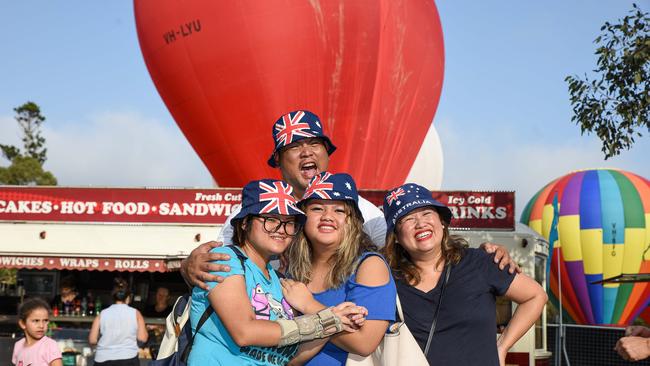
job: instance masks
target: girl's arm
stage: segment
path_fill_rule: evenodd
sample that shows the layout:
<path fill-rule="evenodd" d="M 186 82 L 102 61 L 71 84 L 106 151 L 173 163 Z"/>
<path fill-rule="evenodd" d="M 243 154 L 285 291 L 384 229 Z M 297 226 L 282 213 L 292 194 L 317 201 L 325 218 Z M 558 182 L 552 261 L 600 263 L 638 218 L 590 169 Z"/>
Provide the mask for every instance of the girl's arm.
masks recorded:
<path fill-rule="evenodd" d="M 305 284 L 300 282 L 289 279 L 281 279 L 282 289 L 284 298 L 294 309 L 303 314 L 315 314 L 328 307 L 315 299 Z M 335 313 L 340 316 L 347 315 L 347 319 L 342 319 L 343 329 L 348 332 L 355 332 L 364 324 L 367 313 L 367 309 L 361 306 L 357 306 L 351 302 L 343 302 L 333 308 Z"/>
<path fill-rule="evenodd" d="M 510 347 L 526 333 L 540 316 L 544 306 L 548 299 L 546 294 L 540 285 L 531 278 L 523 274 L 517 274 L 510 285 L 505 295 L 505 297 L 517 303 L 518 305 L 511 319 L 497 341 L 498 350 L 501 364 L 505 364 L 505 357 Z"/>
<path fill-rule="evenodd" d="M 88 341 L 91 346 L 93 346 L 97 344 L 99 336 L 100 319 L 100 315 L 97 315 L 93 321 L 91 327 L 89 334 Z"/>
<path fill-rule="evenodd" d="M 357 332 L 360 327 L 365 323 L 365 317 L 367 314 L 367 309 L 350 302 L 344 302 L 332 308 L 332 311 L 341 318 L 344 332 Z M 301 344 L 295 357 L 290 361 L 289 365 L 293 366 L 302 365 L 319 353 L 321 350 L 330 339 L 328 336 L 327 338 L 319 339 L 307 342 Z"/>
<path fill-rule="evenodd" d="M 63 366 L 61 358 L 57 358 L 49 363 L 49 366 Z"/>
<path fill-rule="evenodd" d="M 144 319 L 140 311 L 136 310 L 137 328 L 137 332 L 136 337 L 139 342 L 143 343 L 147 342 L 148 338 L 148 334 L 144 320 Z"/>
<path fill-rule="evenodd" d="M 298 366 L 302 365 L 318 354 L 325 345 L 328 342 L 329 338 L 323 338 L 303 343 L 299 345 L 298 351 L 296 355 L 288 364 L 288 366 Z"/>
<path fill-rule="evenodd" d="M 234 275 L 226 278 L 222 283 L 216 285 L 207 295 L 211 305 L 235 342 L 240 347 L 253 345 L 262 346 L 275 346 L 279 343 L 281 335 L 281 330 L 280 325 L 272 321 L 264 320 L 258 320 L 252 310 L 250 300 L 247 295 L 246 286 L 244 276 L 240 275 Z"/>
<path fill-rule="evenodd" d="M 331 337 L 331 342 L 337 346 L 349 352 L 365 356 L 370 354 L 375 351 L 382 339 L 390 323 L 384 320 L 365 320 L 363 326 L 356 332 L 350 333 L 344 332 Z M 356 282 L 363 285 L 375 287 L 384 285 L 390 281 L 390 274 L 384 261 L 380 258 L 376 256 L 370 256 L 362 262 L 357 271 Z M 376 299 L 372 301 L 381 301 L 384 299 Z"/>
<path fill-rule="evenodd" d="M 275 321 L 257 319 L 252 309 L 246 290 L 245 280 L 242 275 L 231 275 L 207 293 L 210 303 L 236 344 L 241 347 L 253 345 L 260 346 L 277 346 L 282 339 L 282 329 L 279 323 Z M 341 323 L 350 323 L 348 316 L 357 312 L 357 307 L 350 303 L 343 303 L 330 310 Z M 329 328 L 320 334 L 313 328 L 308 328 L 314 330 L 307 333 L 300 333 L 300 339 L 309 339 L 309 337 L 320 337 L 333 330 Z M 293 322 L 299 332 L 307 331 L 304 323 Z M 309 315 L 312 319 L 307 321 L 316 321 L 317 315 Z"/>

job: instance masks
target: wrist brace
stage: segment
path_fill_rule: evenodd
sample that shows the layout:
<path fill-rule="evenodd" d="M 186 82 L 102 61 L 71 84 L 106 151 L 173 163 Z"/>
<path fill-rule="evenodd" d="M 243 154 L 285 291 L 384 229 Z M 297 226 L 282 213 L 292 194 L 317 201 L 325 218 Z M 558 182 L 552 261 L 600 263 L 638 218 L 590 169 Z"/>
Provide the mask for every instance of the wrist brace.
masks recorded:
<path fill-rule="evenodd" d="M 342 331 L 342 324 L 340 318 L 334 314 L 331 308 L 327 308 L 315 314 L 311 315 L 305 315 L 297 317 L 292 320 L 281 319 L 275 320 L 281 327 L 281 338 L 278 347 L 281 347 L 297 343 L 308 341 L 319 338 L 324 338 Z"/>

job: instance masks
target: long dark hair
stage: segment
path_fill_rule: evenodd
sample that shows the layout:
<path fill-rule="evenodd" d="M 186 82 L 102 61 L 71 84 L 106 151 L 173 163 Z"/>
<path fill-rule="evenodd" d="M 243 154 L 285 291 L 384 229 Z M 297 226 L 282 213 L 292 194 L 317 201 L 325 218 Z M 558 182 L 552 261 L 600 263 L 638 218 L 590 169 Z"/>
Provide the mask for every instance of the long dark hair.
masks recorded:
<path fill-rule="evenodd" d="M 397 241 L 397 235 L 394 231 L 387 234 L 386 243 L 384 250 L 384 255 L 390 266 L 394 276 L 401 279 L 414 286 L 420 283 L 421 277 L 418 269 L 413 262 L 409 254 Z M 436 264 L 440 265 L 443 261 L 450 264 L 458 264 L 464 254 L 465 250 L 468 246 L 468 242 L 462 237 L 455 235 L 450 235 L 447 223 L 443 221 L 443 235 L 441 243 L 441 256 Z"/>
<path fill-rule="evenodd" d="M 252 229 L 251 218 L 254 215 L 248 215 L 241 219 L 237 220 L 233 222 L 233 233 L 232 240 L 233 244 L 239 247 L 243 247 L 243 246 L 250 235 Z M 246 227 L 244 229 L 244 223 L 246 223 Z"/>

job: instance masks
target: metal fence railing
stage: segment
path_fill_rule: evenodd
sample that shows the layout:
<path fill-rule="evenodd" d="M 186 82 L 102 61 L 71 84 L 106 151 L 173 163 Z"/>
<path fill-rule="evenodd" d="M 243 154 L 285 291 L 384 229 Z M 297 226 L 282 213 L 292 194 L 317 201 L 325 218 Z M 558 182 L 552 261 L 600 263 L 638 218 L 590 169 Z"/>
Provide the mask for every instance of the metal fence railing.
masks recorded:
<path fill-rule="evenodd" d="M 564 344 L 561 349 L 558 341 L 560 328 L 558 324 L 548 324 L 547 337 L 547 349 L 554 354 L 550 360 L 550 365 L 555 366 L 629 366 L 650 365 L 650 359 L 637 362 L 629 362 L 624 360 L 618 355 L 614 349 L 616 343 L 624 334 L 625 328 L 614 328 L 610 327 L 563 324 L 564 340 Z M 560 351 L 560 363 L 556 362 L 558 353 L 555 351 Z"/>

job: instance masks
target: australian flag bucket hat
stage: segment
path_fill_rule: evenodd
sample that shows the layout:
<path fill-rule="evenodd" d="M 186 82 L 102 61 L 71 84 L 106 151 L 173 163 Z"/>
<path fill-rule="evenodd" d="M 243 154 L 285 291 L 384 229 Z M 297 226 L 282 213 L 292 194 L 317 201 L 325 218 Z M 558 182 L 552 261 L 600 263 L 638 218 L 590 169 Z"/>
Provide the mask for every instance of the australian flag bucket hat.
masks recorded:
<path fill-rule="evenodd" d="M 273 126 L 272 132 L 275 145 L 273 152 L 267 162 L 272 167 L 277 168 L 278 166 L 274 155 L 284 147 L 290 144 L 306 138 L 319 138 L 323 141 L 329 156 L 337 149 L 324 133 L 322 124 L 318 116 L 311 112 L 306 110 L 297 110 L 283 115 L 277 119 Z"/>
<path fill-rule="evenodd" d="M 435 209 L 447 224 L 451 223 L 452 215 L 451 211 L 447 206 L 432 198 L 432 192 L 420 185 L 412 183 L 408 183 L 395 188 L 387 193 L 384 199 L 383 206 L 383 210 L 387 226 L 387 232 L 392 232 L 396 224 L 401 218 L 417 208 L 430 206 Z"/>
<path fill-rule="evenodd" d="M 250 181 L 243 189 L 242 194 L 242 204 L 240 212 L 231 220 L 231 225 L 235 226 L 235 222 L 249 215 L 272 214 L 276 214 L 294 216 L 299 223 L 304 224 L 306 217 L 303 212 L 297 206 L 297 201 L 293 195 L 293 188 L 287 183 L 281 180 L 267 179 Z"/>

